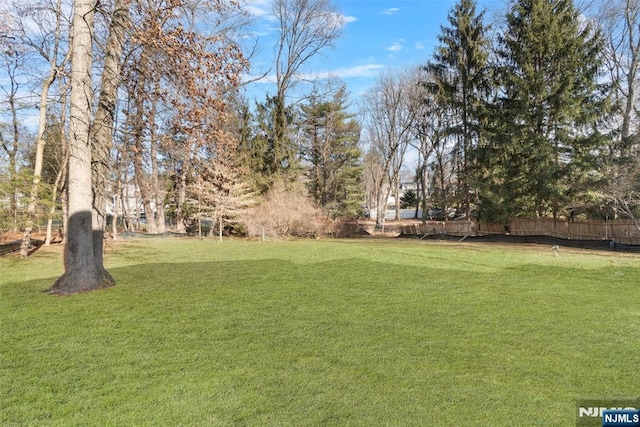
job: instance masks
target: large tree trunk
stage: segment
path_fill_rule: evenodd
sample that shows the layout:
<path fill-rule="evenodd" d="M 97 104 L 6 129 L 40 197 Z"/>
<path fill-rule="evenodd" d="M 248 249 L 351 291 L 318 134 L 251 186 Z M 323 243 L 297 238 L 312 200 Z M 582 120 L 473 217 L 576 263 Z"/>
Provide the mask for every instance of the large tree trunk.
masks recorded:
<path fill-rule="evenodd" d="M 75 0 L 73 24 L 70 111 L 69 182 L 68 186 L 69 196 L 69 216 L 64 258 L 65 262 L 65 272 L 51 287 L 50 292 L 62 294 L 69 294 L 106 287 L 114 284 L 111 278 L 100 274 L 96 267 L 93 248 L 92 211 L 93 197 L 92 190 L 91 145 L 89 140 L 92 92 L 91 81 L 92 51 L 92 36 L 94 13 L 93 0 Z"/>
<path fill-rule="evenodd" d="M 94 237 L 93 242 L 94 259 L 98 273 L 107 281 L 115 283 L 113 279 L 104 267 L 103 257 L 104 241 L 104 233 L 106 225 L 107 188 L 107 166 L 109 162 L 109 154 L 112 146 L 113 130 L 115 119 L 117 92 L 120 76 L 125 29 L 129 20 L 128 0 L 116 0 L 105 50 L 106 52 L 101 80 L 100 94 L 92 129 L 91 140 L 93 155 L 93 219 L 92 224 Z"/>

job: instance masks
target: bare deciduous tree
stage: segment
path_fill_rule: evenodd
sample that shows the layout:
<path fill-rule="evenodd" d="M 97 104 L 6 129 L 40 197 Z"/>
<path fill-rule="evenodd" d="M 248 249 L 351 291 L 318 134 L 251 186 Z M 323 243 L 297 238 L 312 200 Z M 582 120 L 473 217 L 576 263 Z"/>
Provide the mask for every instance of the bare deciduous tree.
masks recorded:
<path fill-rule="evenodd" d="M 606 61 L 614 87 L 613 94 L 617 101 L 616 119 L 619 124 L 619 131 L 615 143 L 610 146 L 608 168 L 605 172 L 607 184 L 599 196 L 620 213 L 634 220 L 639 229 L 638 210 L 640 206 L 640 198 L 638 193 L 640 158 L 640 145 L 638 137 L 640 130 L 640 107 L 639 103 L 640 81 L 640 0 L 613 0 L 602 4 L 598 15 L 602 28 L 606 33 L 608 44 L 606 52 Z"/>
<path fill-rule="evenodd" d="M 275 98 L 275 110 L 273 144 L 275 169 L 285 171 L 291 167 L 295 159 L 295 150 L 286 140 L 286 129 L 287 125 L 286 112 L 287 96 L 292 88 L 298 83 L 300 70 L 311 58 L 332 45 L 341 35 L 344 22 L 342 17 L 337 13 L 336 8 L 329 0 L 275 0 L 273 6 L 273 13 L 279 26 L 278 31 L 279 36 L 276 46 L 275 68 L 277 92 Z"/>
<path fill-rule="evenodd" d="M 68 33 L 68 24 L 63 12 L 63 5 L 61 0 L 57 0 L 50 8 L 29 4 L 21 3 L 16 12 L 23 16 L 22 25 L 27 22 L 27 17 L 43 33 L 35 36 L 26 29 L 22 28 L 20 32 L 23 36 L 23 43 L 36 52 L 49 64 L 49 70 L 42 82 L 38 109 L 39 113 L 38 126 L 36 142 L 36 150 L 32 183 L 27 211 L 27 219 L 24 230 L 20 252 L 21 256 L 28 256 L 31 245 L 31 232 L 34 225 L 44 158 L 44 151 L 46 142 L 45 137 L 49 108 L 49 94 L 51 87 L 56 80 L 63 73 L 70 56 L 70 51 L 64 49 L 66 37 Z"/>
<path fill-rule="evenodd" d="M 413 93 L 415 97 L 413 107 L 417 109 L 414 125 L 412 129 L 415 138 L 412 144 L 418 152 L 419 162 L 417 170 L 417 178 L 419 186 L 419 196 L 422 207 L 422 217 L 423 223 L 428 217 L 429 188 L 431 179 L 429 163 L 434 154 L 440 153 L 444 147 L 446 138 L 446 107 L 437 101 L 432 77 L 427 70 L 416 71 L 416 89 Z"/>
<path fill-rule="evenodd" d="M 4 96 L 2 104 L 6 104 L 10 117 L 10 122 L 6 125 L 7 132 L 5 132 L 4 125 L 0 129 L 0 142 L 4 153 L 8 159 L 8 192 L 9 204 L 12 217 L 10 228 L 16 233 L 19 227 L 18 212 L 19 187 L 15 185 L 18 179 L 18 166 L 20 149 L 23 149 L 22 132 L 18 115 L 21 108 L 19 97 L 19 93 L 23 88 L 24 84 L 20 78 L 21 70 L 25 64 L 25 52 L 10 28 L 8 23 L 3 21 L 2 25 L 4 34 L 0 39 L 0 45 L 3 70 L 6 74 L 6 80 L 0 81 L 0 90 Z"/>
<path fill-rule="evenodd" d="M 640 67 L 640 2 L 636 0 L 614 0 L 606 2 L 599 14 L 602 29 L 607 32 L 608 46 L 606 58 L 613 82 L 617 85 L 615 94 L 619 100 L 621 108 L 619 112 L 621 116 L 620 137 L 625 142 L 638 128 L 638 91 Z"/>
<path fill-rule="evenodd" d="M 364 98 L 367 121 L 364 127 L 371 149 L 376 153 L 376 157 L 381 163 L 381 168 L 385 173 L 376 175 L 375 183 L 377 198 L 376 226 L 383 229 L 389 196 L 393 193 L 399 198 L 399 178 L 405 154 L 413 137 L 412 131 L 418 111 L 413 104 L 415 98 L 413 94 L 418 86 L 414 73 L 406 72 L 404 73 L 387 73 L 378 77 L 372 89 L 366 94 Z"/>
<path fill-rule="evenodd" d="M 136 184 L 140 192 L 149 233 L 164 232 L 164 208 L 166 191 L 163 184 L 163 172 L 165 182 L 171 177 L 173 184 L 171 202 L 176 218 L 176 232 L 186 232 L 187 187 L 197 172 L 194 167 L 201 159 L 215 161 L 217 154 L 225 150 L 224 146 L 235 143 L 224 127 L 229 120 L 226 98 L 240 83 L 239 74 L 248 66 L 239 47 L 227 35 L 208 28 L 209 36 L 199 31 L 196 13 L 219 18 L 220 31 L 231 31 L 226 18 L 238 4 L 232 1 L 185 2 L 176 0 L 165 6 L 147 2 L 136 2 L 133 15 L 134 29 L 131 39 L 130 54 L 124 68 L 128 99 L 125 111 L 126 145 L 122 148 L 131 152 Z"/>

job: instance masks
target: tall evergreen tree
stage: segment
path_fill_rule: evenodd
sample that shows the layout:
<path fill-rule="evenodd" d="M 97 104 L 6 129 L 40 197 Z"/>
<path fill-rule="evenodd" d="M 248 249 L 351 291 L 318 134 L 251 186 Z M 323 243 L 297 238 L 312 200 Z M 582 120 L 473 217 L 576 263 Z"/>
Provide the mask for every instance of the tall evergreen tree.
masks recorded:
<path fill-rule="evenodd" d="M 361 161 L 361 151 L 358 145 L 360 134 L 360 125 L 347 111 L 347 95 L 346 88 L 343 84 L 328 100 L 316 90 L 310 97 L 308 102 L 301 106 L 303 121 L 303 158 L 309 163 L 308 176 L 309 180 L 308 185 L 312 198 L 332 217 L 343 215 L 358 215 L 363 196 L 360 187 L 362 170 Z"/>
<path fill-rule="evenodd" d="M 441 27 L 441 34 L 438 38 L 440 43 L 435 52 L 434 57 L 427 67 L 434 77 L 439 96 L 439 101 L 456 113 L 457 119 L 451 123 L 448 133 L 456 138 L 455 156 L 459 187 L 465 212 L 468 216 L 470 209 L 470 196 L 472 185 L 471 169 L 472 151 L 479 143 L 485 101 L 490 88 L 488 77 L 488 48 L 489 42 L 486 36 L 488 29 L 483 22 L 484 12 L 476 13 L 476 0 L 460 0 L 448 15 L 449 27 Z"/>
<path fill-rule="evenodd" d="M 589 158 L 598 139 L 589 137 L 606 111 L 606 99 L 603 86 L 597 82 L 601 70 L 603 41 L 599 32 L 581 19 L 571 0 L 521 0 L 514 3 L 506 19 L 506 29 L 498 38 L 499 73 L 501 86 L 499 99 L 495 109 L 495 136 L 489 149 L 492 153 L 492 182 L 485 187 L 485 204 L 501 205 L 500 216 L 536 215 L 557 214 L 568 201 L 572 179 L 589 164 L 584 160 Z"/>
<path fill-rule="evenodd" d="M 242 165 L 249 174 L 255 190 L 261 193 L 266 193 L 273 183 L 285 175 L 290 178 L 297 176 L 300 170 L 299 161 L 299 150 L 292 137 L 293 131 L 294 110 L 290 107 L 285 107 L 284 112 L 284 117 L 278 118 L 283 112 L 280 108 L 277 97 L 267 96 L 263 103 L 256 103 L 254 112 L 249 111 L 248 105 L 238 112 L 243 119 L 238 125 L 240 134 L 239 153 Z M 280 131 L 276 131 L 277 126 L 284 126 Z M 283 122 L 277 124 L 278 119 Z"/>

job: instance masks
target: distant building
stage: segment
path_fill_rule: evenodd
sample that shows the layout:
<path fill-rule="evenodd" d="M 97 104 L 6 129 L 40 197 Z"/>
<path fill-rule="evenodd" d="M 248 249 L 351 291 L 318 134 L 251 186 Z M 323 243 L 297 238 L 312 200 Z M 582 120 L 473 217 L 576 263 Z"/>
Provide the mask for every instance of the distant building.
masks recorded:
<path fill-rule="evenodd" d="M 418 184 L 415 182 L 401 182 L 400 185 L 400 190 L 403 191 L 411 190 L 416 191 L 418 190 Z"/>
<path fill-rule="evenodd" d="M 137 218 L 144 217 L 144 212 L 143 203 L 139 189 L 135 183 L 128 183 L 123 186 L 121 193 L 113 195 L 111 201 L 108 201 L 106 207 L 107 214 L 120 217 L 133 218 Z M 154 212 L 156 211 L 155 202 L 151 200 L 151 206 Z"/>

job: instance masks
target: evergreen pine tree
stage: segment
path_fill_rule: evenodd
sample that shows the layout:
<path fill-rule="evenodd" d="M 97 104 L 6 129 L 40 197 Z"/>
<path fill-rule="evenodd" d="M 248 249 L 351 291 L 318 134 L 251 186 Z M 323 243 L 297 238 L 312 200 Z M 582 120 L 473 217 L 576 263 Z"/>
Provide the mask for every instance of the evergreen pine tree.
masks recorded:
<path fill-rule="evenodd" d="M 484 12 L 476 13 L 476 0 L 460 0 L 448 15 L 449 27 L 441 27 L 441 34 L 438 38 L 440 43 L 434 55 L 433 61 L 428 64 L 427 69 L 433 74 L 440 102 L 454 113 L 456 117 L 447 132 L 455 138 L 456 146 L 454 150 L 459 189 L 465 213 L 470 214 L 470 198 L 473 182 L 471 174 L 472 168 L 472 151 L 478 146 L 481 136 L 481 128 L 485 102 L 491 86 L 488 79 L 488 40 L 486 36 L 487 28 L 483 22 Z"/>
<path fill-rule="evenodd" d="M 332 217 L 347 215 L 358 216 L 363 197 L 360 185 L 362 171 L 361 160 L 361 151 L 358 145 L 361 127 L 347 111 L 347 89 L 343 85 L 332 94 L 330 99 L 326 99 L 316 91 L 311 95 L 308 102 L 301 106 L 303 123 L 302 127 L 304 140 L 302 150 L 303 158 L 310 164 L 307 175 L 310 194 L 321 207 Z"/>
<path fill-rule="evenodd" d="M 299 152 L 291 137 L 292 130 L 293 114 L 292 108 L 286 108 L 285 120 L 286 135 L 280 137 L 276 136 L 276 120 L 278 113 L 277 97 L 267 96 L 265 102 L 256 104 L 255 112 L 250 112 L 247 105 L 240 105 L 237 113 L 240 118 L 237 132 L 239 139 L 238 153 L 240 158 L 240 164 L 250 176 L 250 180 L 255 190 L 262 194 L 266 193 L 273 183 L 279 179 L 286 176 L 291 181 L 299 174 Z"/>
<path fill-rule="evenodd" d="M 498 61 L 501 87 L 493 121 L 495 133 L 491 144 L 487 147 L 492 159 L 491 181 L 484 187 L 485 205 L 492 205 L 492 210 L 504 219 L 521 215 L 556 215 L 567 202 L 572 180 L 588 165 L 583 162 L 594 147 L 594 139 L 588 137 L 606 112 L 603 87 L 597 82 L 602 63 L 603 40 L 599 32 L 581 19 L 571 0 L 521 0 L 515 2 L 507 15 L 506 28 L 499 38 Z"/>

